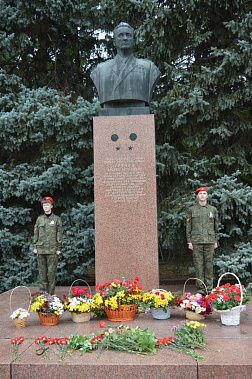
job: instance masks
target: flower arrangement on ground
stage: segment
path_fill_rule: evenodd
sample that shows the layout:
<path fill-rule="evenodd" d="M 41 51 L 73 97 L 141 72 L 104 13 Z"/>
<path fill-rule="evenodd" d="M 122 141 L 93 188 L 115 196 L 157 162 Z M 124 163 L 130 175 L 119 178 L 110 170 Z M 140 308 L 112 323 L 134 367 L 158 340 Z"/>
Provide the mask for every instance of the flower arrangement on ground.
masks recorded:
<path fill-rule="evenodd" d="M 191 311 L 197 313 L 195 314 L 207 315 L 211 314 L 213 310 L 210 303 L 207 299 L 207 297 L 203 295 L 198 293 L 194 295 L 189 292 L 187 292 L 179 299 L 178 299 L 176 303 L 179 308 L 184 310 L 187 311 Z"/>
<path fill-rule="evenodd" d="M 215 310 L 230 310 L 235 307 L 240 305 L 241 299 L 241 289 L 239 284 L 236 284 L 232 285 L 229 283 L 224 284 L 224 285 L 217 287 L 207 296 L 207 300 L 212 306 Z M 242 293 L 243 297 L 242 301 L 242 305 L 245 305 L 250 299 L 243 285 L 242 286 Z"/>
<path fill-rule="evenodd" d="M 162 339 L 158 339 L 158 345 L 167 347 L 177 351 L 183 352 L 194 357 L 196 360 L 205 358 L 202 355 L 190 350 L 190 349 L 201 348 L 205 348 L 207 344 L 205 338 L 204 333 L 202 328 L 206 328 L 206 324 L 199 323 L 198 321 L 192 321 L 188 322 L 182 321 L 178 326 L 173 326 L 171 330 L 174 332 L 175 338 L 171 337 Z"/>
<path fill-rule="evenodd" d="M 133 283 L 123 278 L 123 280 L 115 279 L 112 283 L 108 282 L 102 285 L 96 285 L 95 289 L 99 289 L 99 294 L 93 297 L 98 305 L 100 302 L 100 308 L 104 306 L 113 310 L 118 309 L 119 305 L 130 304 L 139 304 L 142 299 L 142 287 L 138 284 L 139 278 L 135 276 Z"/>
<path fill-rule="evenodd" d="M 21 320 L 28 317 L 30 315 L 28 311 L 28 310 L 21 308 L 19 308 L 13 312 L 10 317 L 10 318 L 15 319 L 21 319 Z"/>
<path fill-rule="evenodd" d="M 95 307 L 96 306 L 95 302 L 96 301 L 91 298 L 91 295 L 87 292 L 88 290 L 89 289 L 85 288 L 74 287 L 72 290 L 72 294 L 67 297 L 63 297 L 65 298 L 64 309 L 70 312 L 73 312 L 78 314 L 91 312 Z"/>
<path fill-rule="evenodd" d="M 18 349 L 20 345 L 24 342 L 25 338 L 22 336 L 18 337 L 12 338 L 10 342 L 13 347 L 13 360 L 19 359 L 20 361 L 20 355 Z"/>
<path fill-rule="evenodd" d="M 176 305 L 176 296 L 169 291 L 170 292 L 167 292 L 163 290 L 157 290 L 153 289 L 155 290 L 150 290 L 147 292 L 143 294 L 142 301 L 142 307 L 145 308 L 155 308 L 153 309 L 163 308 L 166 313 L 168 309 L 169 308 Z"/>
<path fill-rule="evenodd" d="M 75 350 L 79 350 L 82 352 L 89 352 L 92 350 L 98 350 L 97 359 L 104 349 L 108 349 L 133 353 L 143 355 L 149 355 L 155 353 L 158 347 L 155 332 L 151 332 L 149 328 L 143 330 L 138 327 L 129 327 L 122 324 L 115 329 L 110 327 L 105 327 L 105 321 L 100 321 L 100 328 L 105 328 L 103 332 L 92 333 L 88 336 L 73 335 L 69 336 L 69 347 L 72 353 Z"/>
<path fill-rule="evenodd" d="M 63 314 L 64 310 L 64 301 L 63 301 L 55 295 L 51 295 L 46 292 L 38 292 L 36 293 L 31 295 L 31 307 L 30 312 L 42 312 L 42 313 L 59 315 Z"/>
<path fill-rule="evenodd" d="M 61 339 L 55 338 L 50 339 L 45 336 L 35 339 L 35 345 L 39 346 L 36 352 L 37 355 L 43 355 L 46 359 L 51 357 L 47 354 L 52 350 L 59 358 L 59 362 L 64 360 L 66 354 L 70 355 L 77 350 L 82 354 L 94 350 L 98 350 L 97 359 L 104 349 L 108 349 L 144 355 L 148 355 L 156 353 L 159 348 L 166 347 L 183 352 L 192 356 L 197 359 L 204 357 L 189 349 L 204 348 L 206 344 L 202 328 L 207 326 L 196 321 L 183 322 L 179 325 L 172 328 L 176 337 L 166 337 L 162 339 L 156 337 L 155 333 L 148 328 L 143 330 L 137 326 L 131 327 L 120 324 L 116 329 L 108 325 L 102 320 L 99 325 L 100 328 L 104 328 L 103 332 L 99 331 L 93 332 L 86 336 L 77 334 Z M 24 339 L 23 337 L 11 339 L 12 344 L 15 349 L 16 357 L 18 357 L 18 345 L 22 343 Z M 56 345 L 56 349 L 51 349 L 52 345 Z"/>

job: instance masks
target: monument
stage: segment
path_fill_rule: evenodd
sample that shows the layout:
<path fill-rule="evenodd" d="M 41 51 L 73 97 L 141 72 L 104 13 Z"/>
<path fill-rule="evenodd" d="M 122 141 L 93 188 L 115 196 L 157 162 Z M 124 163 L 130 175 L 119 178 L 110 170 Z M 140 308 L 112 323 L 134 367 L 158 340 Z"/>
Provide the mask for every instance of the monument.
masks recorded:
<path fill-rule="evenodd" d="M 94 141 L 94 188 L 95 210 L 95 261 L 96 283 L 100 284 L 124 277 L 128 280 L 133 280 L 134 276 L 138 276 L 144 290 L 159 287 L 158 251 L 157 222 L 156 186 L 155 135 L 154 115 L 150 114 L 149 106 L 152 94 L 160 75 L 158 68 L 149 60 L 135 58 L 132 52 L 134 41 L 134 31 L 128 23 L 121 23 L 114 29 L 114 38 L 117 54 L 115 58 L 100 64 L 91 72 L 91 77 L 97 89 L 101 107 L 99 117 L 95 117 L 93 121 Z"/>

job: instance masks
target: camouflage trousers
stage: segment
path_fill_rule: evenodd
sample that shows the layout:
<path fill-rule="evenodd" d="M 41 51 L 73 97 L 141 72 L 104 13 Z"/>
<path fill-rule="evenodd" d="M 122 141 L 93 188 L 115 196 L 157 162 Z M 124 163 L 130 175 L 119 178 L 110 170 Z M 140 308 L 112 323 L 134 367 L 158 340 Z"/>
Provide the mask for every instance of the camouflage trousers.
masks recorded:
<path fill-rule="evenodd" d="M 51 294 L 51 295 L 55 294 L 55 280 L 56 272 L 58 261 L 58 255 L 56 254 L 37 254 L 38 267 L 39 275 L 39 287 L 40 291 L 45 292 L 45 291 Z"/>
<path fill-rule="evenodd" d="M 196 278 L 197 278 L 204 282 L 207 288 L 208 294 L 212 290 L 213 286 L 213 267 L 214 247 L 214 243 L 209 243 L 205 244 L 193 244 L 193 259 L 195 271 Z M 196 281 L 197 291 L 206 295 L 206 291 L 204 285 L 200 281 Z"/>

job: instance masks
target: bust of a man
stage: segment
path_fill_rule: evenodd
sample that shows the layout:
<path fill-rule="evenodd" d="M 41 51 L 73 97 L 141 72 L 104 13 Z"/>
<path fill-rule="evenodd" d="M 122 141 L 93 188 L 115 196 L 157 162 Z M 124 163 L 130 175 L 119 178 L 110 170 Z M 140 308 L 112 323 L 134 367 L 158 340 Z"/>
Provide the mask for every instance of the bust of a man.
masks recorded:
<path fill-rule="evenodd" d="M 160 76 L 160 72 L 153 62 L 146 59 L 138 59 L 134 57 L 132 51 L 134 44 L 134 30 L 129 24 L 122 22 L 114 29 L 114 42 L 117 50 L 117 54 L 115 58 L 100 64 L 91 72 L 91 77 L 97 89 L 100 102 L 102 108 L 113 108 L 116 113 L 115 108 L 120 108 L 127 107 L 132 110 L 126 114 L 134 114 L 149 113 L 149 106 L 154 88 Z M 141 107 L 142 111 L 137 111 L 135 107 Z"/>

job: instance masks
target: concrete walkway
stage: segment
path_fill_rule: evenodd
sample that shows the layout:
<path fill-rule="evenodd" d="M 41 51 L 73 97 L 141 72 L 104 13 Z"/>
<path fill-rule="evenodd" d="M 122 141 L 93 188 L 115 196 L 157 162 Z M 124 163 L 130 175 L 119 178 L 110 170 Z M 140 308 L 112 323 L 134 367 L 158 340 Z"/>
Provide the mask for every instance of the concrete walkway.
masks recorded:
<path fill-rule="evenodd" d="M 34 340 L 45 335 L 49 338 L 63 338 L 76 333 L 89 335 L 89 333 L 99 330 L 99 320 L 92 319 L 86 323 L 73 323 L 70 314 L 66 313 L 61 316 L 58 325 L 49 327 L 40 325 L 37 313 L 32 313 L 28 319 L 25 328 L 17 329 L 14 323 L 10 318 L 10 298 L 11 290 L 0 295 L 0 379 L 7 379 L 11 378 L 20 379 L 37 379 L 94 378 L 125 379 L 133 378 L 192 379 L 196 378 L 205 379 L 212 378 L 225 379 L 252 378 L 252 301 L 248 303 L 246 311 L 241 313 L 241 322 L 239 326 L 225 326 L 221 324 L 220 317 L 217 311 L 203 320 L 208 327 L 204 330 L 208 345 L 207 350 L 198 352 L 205 356 L 204 360 L 196 361 L 190 356 L 168 349 L 161 349 L 154 355 L 143 357 L 134 354 L 105 350 L 97 360 L 96 351 L 85 353 L 81 356 L 76 351 L 71 358 L 68 354 L 63 362 L 58 362 L 57 356 L 50 350 L 50 360 L 45 360 L 43 356 L 36 355 L 37 346 L 34 344 Z M 138 326 L 142 329 L 149 328 L 156 333 L 157 338 L 173 336 L 172 327 L 185 319 L 183 312 L 178 309 L 173 309 L 170 320 L 154 320 L 150 314 L 136 315 L 135 320 L 123 324 L 131 326 Z M 13 310 L 19 307 L 27 307 L 29 293 L 25 288 L 20 288 L 14 291 L 11 302 Z M 20 360 L 13 361 L 12 356 L 13 350 L 9 340 L 22 335 L 25 339 L 24 343 L 19 347 L 20 355 Z M 69 287 L 56 287 L 56 295 L 68 294 Z M 182 290 L 181 286 L 165 286 L 161 288 L 173 291 Z M 195 286 L 188 286 L 186 290 L 195 293 Z M 32 286 L 29 290 L 33 293 L 39 290 Z M 119 323 L 105 322 L 116 327 Z"/>

